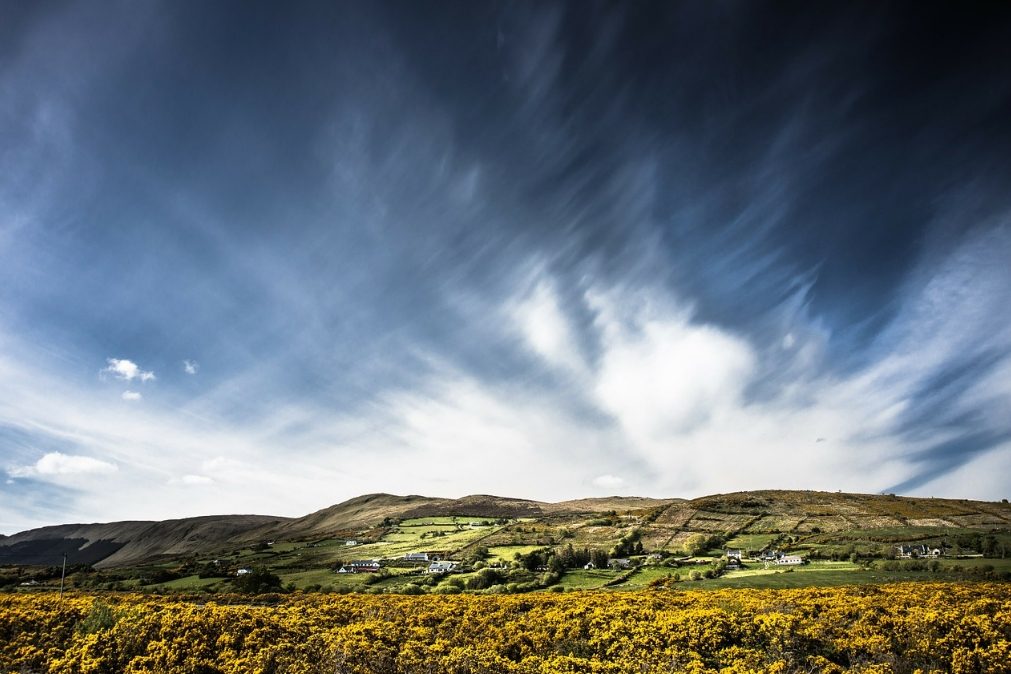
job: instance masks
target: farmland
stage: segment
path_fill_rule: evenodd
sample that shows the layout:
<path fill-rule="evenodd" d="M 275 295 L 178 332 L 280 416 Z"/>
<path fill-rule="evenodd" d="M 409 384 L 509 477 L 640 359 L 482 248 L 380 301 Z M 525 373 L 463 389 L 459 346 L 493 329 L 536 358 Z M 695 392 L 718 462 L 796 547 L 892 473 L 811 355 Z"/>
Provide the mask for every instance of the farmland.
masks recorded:
<path fill-rule="evenodd" d="M 699 588 L 742 587 L 770 588 L 925 580 L 998 580 L 1011 576 L 1011 508 L 1009 504 L 817 492 L 744 492 L 692 500 L 608 499 L 551 504 L 483 496 L 452 500 L 374 495 L 359 497 L 296 520 L 232 517 L 220 525 L 200 519 L 184 527 L 180 522 L 110 526 L 111 535 L 127 538 L 142 529 L 144 548 L 101 546 L 113 560 L 130 559 L 156 548 L 156 536 L 222 530 L 226 538 L 208 537 L 200 549 L 193 540 L 162 545 L 184 553 L 152 555 L 128 564 L 76 563 L 77 546 L 93 555 L 87 536 L 104 536 L 102 525 L 56 527 L 73 539 L 44 539 L 54 531 L 25 532 L 4 540 L 0 547 L 9 564 L 0 567 L 0 589 L 38 592 L 58 585 L 60 556 L 44 566 L 46 550 L 68 551 L 68 587 L 86 590 L 224 593 L 240 590 L 238 571 L 261 570 L 268 582 L 252 588 L 258 591 L 287 591 L 444 593 L 478 591 L 497 585 L 510 592 L 587 588 L 634 589 L 657 583 L 677 583 Z M 791 569 L 771 568 L 759 556 L 772 553 L 800 557 L 805 563 Z M 936 559 L 894 561 L 902 546 L 915 546 L 923 556 L 928 548 L 936 552 Z M 379 574 L 337 573 L 360 560 L 376 560 Z M 424 573 L 431 559 L 454 561 L 451 577 Z M 720 562 L 728 549 L 740 550 L 745 562 L 742 569 L 724 568 Z M 609 568 L 608 558 L 623 558 L 620 569 Z M 11 563 L 21 553 L 32 563 Z M 240 526 L 254 527 L 235 535 Z"/>

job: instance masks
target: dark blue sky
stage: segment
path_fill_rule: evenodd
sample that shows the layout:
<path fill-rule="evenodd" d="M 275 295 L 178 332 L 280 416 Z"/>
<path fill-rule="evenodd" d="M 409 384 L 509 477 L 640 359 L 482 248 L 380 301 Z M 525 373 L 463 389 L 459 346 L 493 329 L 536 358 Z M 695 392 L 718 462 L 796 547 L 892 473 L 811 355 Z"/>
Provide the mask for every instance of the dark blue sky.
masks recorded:
<path fill-rule="evenodd" d="M 778 487 L 996 498 L 1008 496 L 1011 449 L 1011 11 L 1005 5 L 745 3 L 314 3 L 2 2 L 0 10 L 0 466 L 0 532 L 64 520 L 173 516 L 235 511 L 298 514 L 368 491 L 454 495 L 489 492 L 551 500 L 612 493 L 675 496 Z"/>

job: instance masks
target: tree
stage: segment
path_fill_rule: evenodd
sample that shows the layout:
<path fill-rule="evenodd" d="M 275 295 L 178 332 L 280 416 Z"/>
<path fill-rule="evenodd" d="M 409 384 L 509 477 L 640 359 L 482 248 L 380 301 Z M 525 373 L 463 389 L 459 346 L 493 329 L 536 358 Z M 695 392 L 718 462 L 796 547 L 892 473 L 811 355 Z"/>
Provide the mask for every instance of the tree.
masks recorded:
<path fill-rule="evenodd" d="M 708 547 L 708 537 L 699 533 L 691 535 L 685 542 L 685 550 L 689 555 L 694 556 L 698 555 L 705 551 Z"/>
<path fill-rule="evenodd" d="M 256 568 L 251 572 L 237 577 L 233 582 L 233 585 L 237 591 L 252 594 L 259 594 L 282 591 L 281 579 L 277 575 L 272 573 L 262 566 Z"/>

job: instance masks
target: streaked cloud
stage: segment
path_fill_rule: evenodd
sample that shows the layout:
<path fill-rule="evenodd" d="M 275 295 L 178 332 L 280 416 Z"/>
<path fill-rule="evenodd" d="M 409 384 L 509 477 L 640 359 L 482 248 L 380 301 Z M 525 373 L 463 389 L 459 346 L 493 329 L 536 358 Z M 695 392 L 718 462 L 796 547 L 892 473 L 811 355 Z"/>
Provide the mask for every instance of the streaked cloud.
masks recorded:
<path fill-rule="evenodd" d="M 76 520 L 159 518 L 227 511 L 297 515 L 370 490 L 457 496 L 478 491 L 560 501 L 594 490 L 671 497 L 769 486 L 986 498 L 1007 497 L 997 476 L 1009 455 L 1011 376 L 1011 199 L 1011 137 L 1003 130 L 1011 93 L 1002 58 L 976 59 L 974 53 L 1011 54 L 982 16 L 925 7 L 913 31 L 902 12 L 882 11 L 872 22 L 854 8 L 814 6 L 770 22 L 767 8 L 659 7 L 655 16 L 617 6 L 513 5 L 456 12 L 353 3 L 340 23 L 322 20 L 318 6 L 278 16 L 152 3 L 121 9 L 95 4 L 24 6 L 3 51 L 0 117 L 0 460 L 13 484 L 0 493 L 0 529 Z M 843 39 L 835 27 L 857 23 L 868 28 Z M 941 40 L 956 19 L 964 40 Z M 725 46 L 765 44 L 760 53 Z"/>

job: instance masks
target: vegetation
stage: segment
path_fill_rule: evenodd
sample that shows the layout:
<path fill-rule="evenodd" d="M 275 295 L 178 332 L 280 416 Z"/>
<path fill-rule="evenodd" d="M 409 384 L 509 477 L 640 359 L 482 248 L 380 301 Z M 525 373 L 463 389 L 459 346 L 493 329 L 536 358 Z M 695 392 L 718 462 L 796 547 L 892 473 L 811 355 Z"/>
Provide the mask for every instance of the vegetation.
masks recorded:
<path fill-rule="evenodd" d="M 955 674 L 1011 672 L 1011 613 L 1007 608 L 1007 586 L 994 584 L 924 583 L 793 590 L 741 590 L 617 593 L 568 592 L 518 596 L 461 596 L 265 595 L 256 604 L 236 603 L 236 597 L 220 597 L 220 603 L 119 594 L 103 598 L 73 594 L 62 601 L 54 594 L 0 595 L 0 672 L 50 672 L 54 674 L 170 672 L 185 674 L 280 674 L 450 672 L 461 674 L 529 674 L 591 672 L 599 674 L 656 674 L 672 672 L 951 672 Z"/>
<path fill-rule="evenodd" d="M 129 544 L 95 565 L 69 560 L 67 587 L 78 589 L 157 592 L 258 593 L 297 590 L 429 593 L 466 592 L 523 592 L 549 588 L 634 587 L 669 573 L 688 583 L 697 574 L 699 587 L 730 585 L 779 587 L 803 584 L 874 583 L 926 577 L 1001 579 L 1007 570 L 1001 563 L 1011 557 L 1011 508 L 1009 504 L 848 494 L 782 491 L 715 495 L 690 501 L 635 499 L 589 500 L 549 504 L 489 497 L 469 497 L 455 501 L 370 494 L 296 520 L 235 517 L 228 519 L 225 539 L 205 538 L 172 548 L 193 550 L 181 555 L 152 555 L 160 546 L 146 536 L 143 550 Z M 37 591 L 58 586 L 61 566 L 22 563 L 0 566 L 0 591 Z M 18 535 L 0 542 L 0 553 L 39 559 L 52 541 Z M 757 558 L 765 550 L 797 555 L 816 564 L 786 574 Z M 426 578 L 426 557 L 459 563 L 448 578 Z M 940 559 L 894 559 L 904 544 L 940 550 Z M 383 574 L 337 573 L 357 560 L 380 560 Z M 719 563 L 727 548 L 743 550 L 745 569 L 724 569 Z M 105 536 L 106 526 L 128 539 L 133 524 L 88 525 Z M 190 530 L 177 523 L 163 523 L 168 547 L 174 536 Z M 75 551 L 86 539 L 61 539 L 61 550 L 72 542 Z M 489 572 L 475 579 L 487 567 L 502 577 L 489 584 Z M 975 569 L 982 559 L 994 567 L 989 573 Z M 123 566 L 107 560 L 137 559 L 145 560 Z M 819 567 L 818 562 L 848 562 L 848 566 Z M 240 568 L 255 568 L 262 573 L 237 575 Z M 646 572 L 644 567 L 665 566 L 668 572 Z M 201 520 L 186 526 L 209 527 L 212 522 Z"/>

